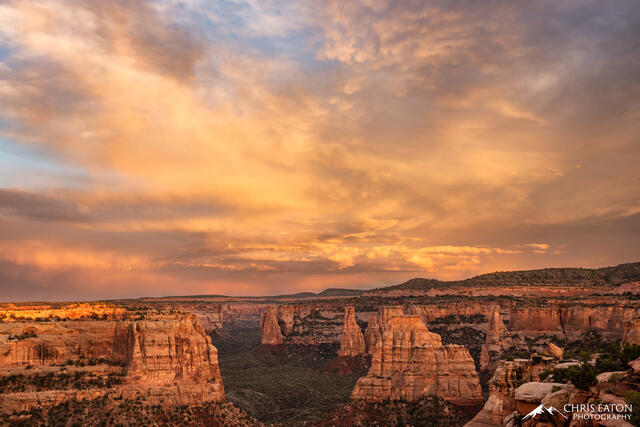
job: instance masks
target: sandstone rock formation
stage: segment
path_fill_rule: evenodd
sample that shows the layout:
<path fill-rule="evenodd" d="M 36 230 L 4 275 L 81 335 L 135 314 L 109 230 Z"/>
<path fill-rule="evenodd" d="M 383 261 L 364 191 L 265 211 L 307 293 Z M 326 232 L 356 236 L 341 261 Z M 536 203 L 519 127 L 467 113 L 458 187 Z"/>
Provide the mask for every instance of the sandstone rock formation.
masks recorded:
<path fill-rule="evenodd" d="M 377 315 L 372 315 L 370 319 L 364 334 L 366 346 L 366 352 L 371 355 L 374 353 L 377 343 L 381 340 L 382 328 L 382 324 L 389 323 L 391 316 L 402 316 L 404 311 L 402 306 L 381 306 L 378 311 Z M 418 314 L 419 310 L 416 306 L 412 306 L 412 314 Z"/>
<path fill-rule="evenodd" d="M 274 307 L 268 307 L 263 310 L 260 318 L 261 334 L 261 344 L 266 345 L 277 345 L 282 344 L 284 340 Z"/>
<path fill-rule="evenodd" d="M 28 377 L 41 371 L 51 375 L 96 372 L 99 376 L 108 373 L 119 376 L 122 380 L 112 387 L 80 390 L 71 388 L 11 393 L 5 393 L 0 402 L 0 413 L 27 410 L 31 407 L 57 403 L 70 399 L 92 399 L 106 394 L 128 398 L 140 398 L 148 404 L 179 405 L 194 405 L 209 401 L 220 401 L 226 399 L 218 365 L 217 351 L 194 315 L 182 313 L 156 313 L 145 315 L 145 319 L 133 320 L 126 317 L 120 320 L 70 320 L 62 322 L 53 321 L 0 323 L 0 336 L 18 337 L 0 342 L 0 369 Z M 21 333 L 26 329 L 33 333 L 27 335 Z"/>
<path fill-rule="evenodd" d="M 498 306 L 492 306 L 489 316 L 489 324 L 486 336 L 485 343 L 482 347 L 480 361 L 480 369 L 483 371 L 487 371 L 494 370 L 496 363 L 503 351 L 502 344 L 503 335 L 506 329 Z"/>
<path fill-rule="evenodd" d="M 412 401 L 428 395 L 437 395 L 455 403 L 467 403 L 483 399 L 473 360 L 464 346 L 456 345 L 442 345 L 440 336 L 429 331 L 418 315 L 402 315 L 402 307 L 391 309 L 382 309 L 380 315 L 382 332 L 380 339 L 376 344 L 372 359 L 372 365 L 367 375 L 358 380 L 352 394 L 352 399 L 362 399 L 366 401 L 379 401 L 387 399 L 400 399 Z"/>
<path fill-rule="evenodd" d="M 380 325 L 378 321 L 378 316 L 372 315 L 369 320 L 366 330 L 365 329 L 364 337 L 366 345 L 366 350 L 367 354 L 373 354 L 373 353 L 378 342 L 381 338 L 381 330 Z"/>
<path fill-rule="evenodd" d="M 490 395 L 483 408 L 465 427 L 501 426 L 505 417 L 512 413 L 515 409 L 515 390 L 521 385 L 527 382 L 538 381 L 540 372 L 552 366 L 552 359 L 538 356 L 535 356 L 528 360 L 522 359 L 517 359 L 513 361 L 501 361 L 495 371 L 493 376 L 489 382 L 489 387 Z"/>
<path fill-rule="evenodd" d="M 621 344 L 624 348 L 625 345 L 632 344 L 640 345 L 640 318 L 636 318 L 628 322 L 624 332 Z"/>
<path fill-rule="evenodd" d="M 360 355 L 366 353 L 366 347 L 365 340 L 359 325 L 356 323 L 355 310 L 353 306 L 346 306 L 345 310 L 343 328 L 338 355 L 342 357 L 351 357 Z"/>
<path fill-rule="evenodd" d="M 391 317 L 403 316 L 403 306 L 382 306 L 379 310 L 379 315 L 378 313 L 381 329 L 385 325 L 389 325 Z"/>
<path fill-rule="evenodd" d="M 294 319 L 296 312 L 296 307 L 292 305 L 279 305 L 277 311 L 277 318 L 281 326 L 281 331 L 284 336 L 290 335 L 292 333 L 294 325 Z"/>

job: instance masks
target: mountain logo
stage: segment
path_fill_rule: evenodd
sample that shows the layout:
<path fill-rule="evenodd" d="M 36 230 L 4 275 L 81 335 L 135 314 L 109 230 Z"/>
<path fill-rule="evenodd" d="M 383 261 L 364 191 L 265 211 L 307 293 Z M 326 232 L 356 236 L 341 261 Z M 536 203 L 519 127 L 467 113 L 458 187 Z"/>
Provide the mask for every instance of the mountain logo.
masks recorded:
<path fill-rule="evenodd" d="M 552 406 L 548 408 L 542 404 L 541 404 L 533 410 L 525 416 L 524 416 L 522 420 L 533 419 L 541 415 L 548 415 L 553 417 L 557 414 L 559 414 L 566 419 L 569 418 Z"/>

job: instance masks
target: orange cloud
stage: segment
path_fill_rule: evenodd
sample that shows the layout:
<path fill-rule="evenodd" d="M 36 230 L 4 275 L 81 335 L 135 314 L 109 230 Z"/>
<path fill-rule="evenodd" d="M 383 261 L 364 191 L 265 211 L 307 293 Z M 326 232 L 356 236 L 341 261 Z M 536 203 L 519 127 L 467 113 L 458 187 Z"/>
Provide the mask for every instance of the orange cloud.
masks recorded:
<path fill-rule="evenodd" d="M 629 236 L 638 222 L 637 147 L 638 66 L 627 61 L 638 39 L 625 16 L 608 13 L 596 5 L 554 5 L 547 8 L 513 3 L 495 10 L 470 3 L 456 8 L 445 2 L 402 3 L 379 0 L 326 4 L 246 1 L 215 8 L 209 2 L 79 1 L 42 0 L 37 2 L 6 1 L 0 7 L 0 43 L 8 53 L 0 58 L 1 141 L 55 165 L 54 171 L 33 171 L 38 167 L 17 160 L 9 172 L 0 172 L 0 257 L 13 281 L 31 267 L 40 281 L 52 270 L 113 277 L 99 280 L 95 288 L 135 282 L 158 283 L 164 292 L 179 284 L 192 291 L 220 287 L 234 292 L 233 282 L 261 293 L 332 283 L 357 284 L 428 274 L 454 279 L 491 269 L 570 264 L 601 265 L 622 262 L 613 253 L 632 257 L 637 246 Z M 587 24 L 601 14 L 609 30 Z M 575 24 L 574 13 L 586 17 L 586 25 Z M 83 171 L 72 180 L 62 171 Z M 566 23 L 559 32 L 553 22 Z"/>

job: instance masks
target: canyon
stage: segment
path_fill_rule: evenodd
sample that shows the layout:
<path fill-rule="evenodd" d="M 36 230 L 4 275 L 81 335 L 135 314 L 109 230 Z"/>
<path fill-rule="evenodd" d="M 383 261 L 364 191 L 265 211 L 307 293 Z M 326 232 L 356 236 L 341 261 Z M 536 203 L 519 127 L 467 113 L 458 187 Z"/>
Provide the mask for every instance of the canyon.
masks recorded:
<path fill-rule="evenodd" d="M 635 355 L 640 345 L 640 301 L 636 296 L 637 280 L 577 284 L 563 281 L 508 284 L 502 275 L 498 284 L 469 282 L 454 283 L 413 280 L 389 289 L 354 292 L 335 290 L 326 293 L 244 298 L 215 296 L 146 298 L 95 303 L 0 304 L 0 362 L 2 385 L 0 415 L 5 422 L 18 423 L 45 414 L 60 416 L 60 408 L 73 403 L 88 414 L 123 414 L 116 422 L 131 419 L 167 420 L 178 415 L 193 422 L 206 418 L 234 425 L 272 424 L 349 425 L 370 422 L 383 423 L 389 417 L 413 424 L 418 413 L 436 417 L 444 424 L 476 426 L 511 426 L 521 422 L 527 412 L 544 402 L 626 401 L 628 393 L 637 389 L 640 361 Z M 587 363 L 599 377 L 594 383 L 574 385 L 571 370 L 583 369 L 591 376 Z"/>

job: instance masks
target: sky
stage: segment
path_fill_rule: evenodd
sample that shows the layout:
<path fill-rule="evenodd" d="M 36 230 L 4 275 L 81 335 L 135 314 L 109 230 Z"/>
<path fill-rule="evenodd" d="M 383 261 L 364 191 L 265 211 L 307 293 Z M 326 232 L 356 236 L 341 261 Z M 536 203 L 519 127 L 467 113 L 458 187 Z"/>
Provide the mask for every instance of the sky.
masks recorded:
<path fill-rule="evenodd" d="M 4 300 L 60 300 L 196 294 L 265 295 L 339 287 L 371 288 L 419 277 L 459 279 L 490 271 L 568 266 L 599 267 L 640 260 L 640 3 L 635 0 L 497 1 L 285 0 L 7 0 L 0 2 L 0 298 Z"/>

